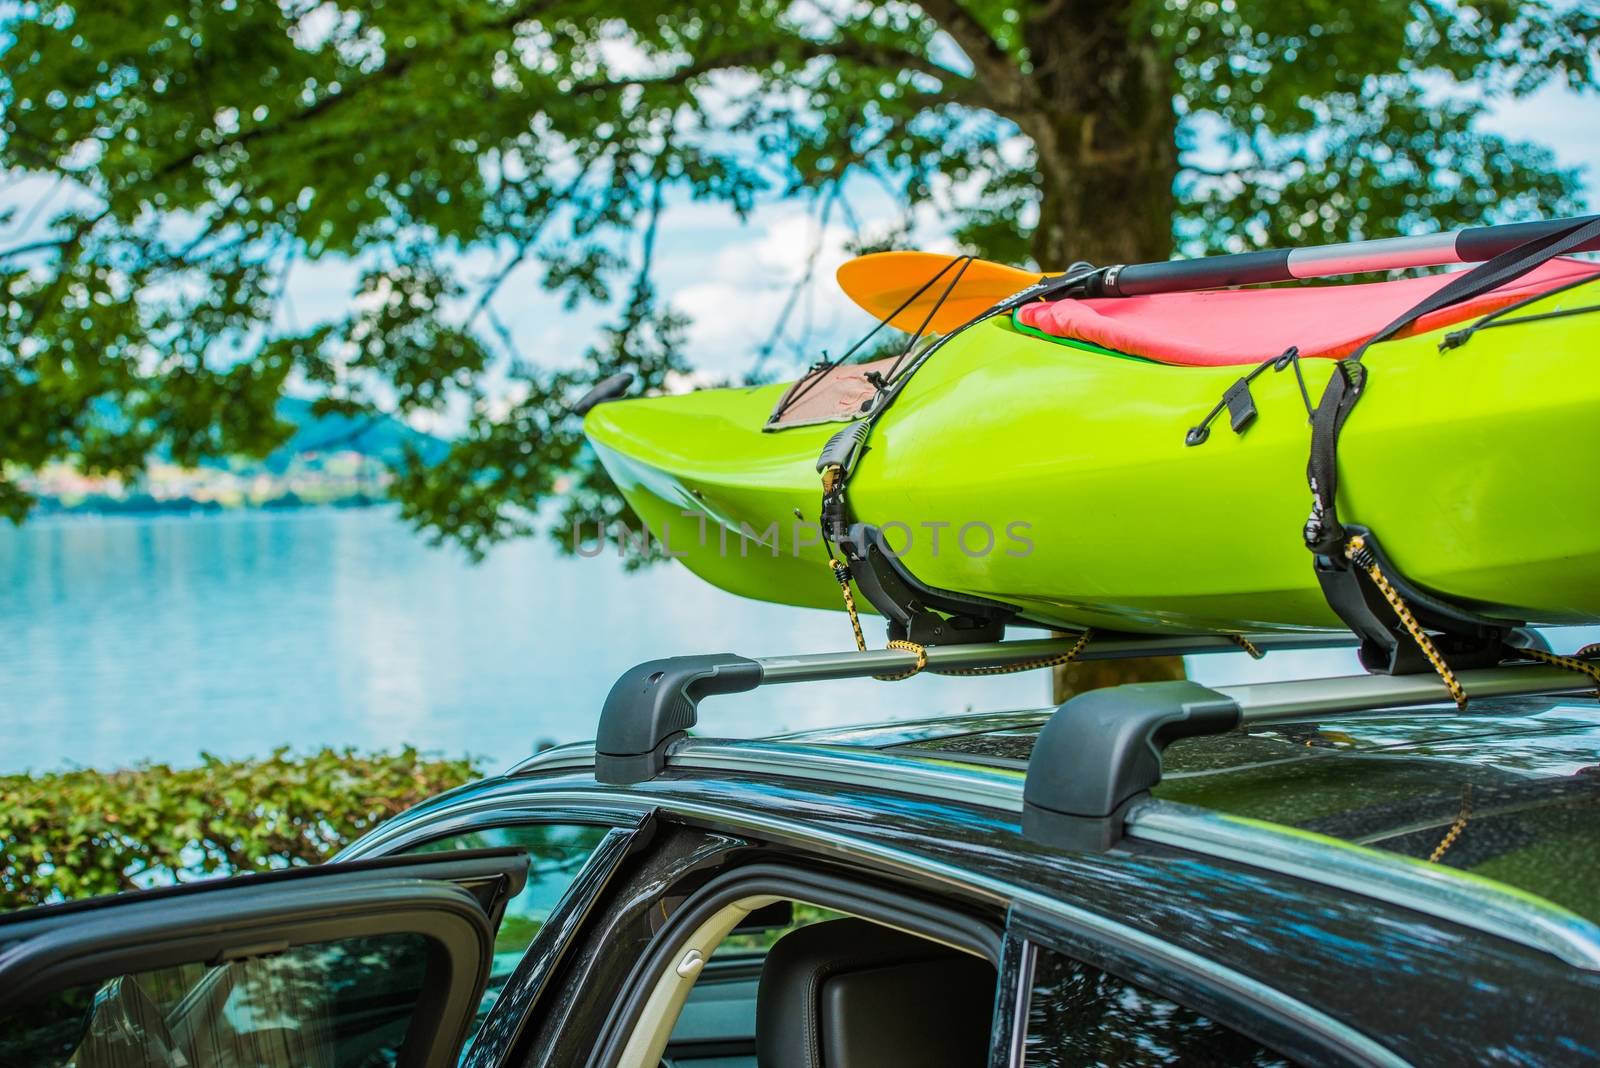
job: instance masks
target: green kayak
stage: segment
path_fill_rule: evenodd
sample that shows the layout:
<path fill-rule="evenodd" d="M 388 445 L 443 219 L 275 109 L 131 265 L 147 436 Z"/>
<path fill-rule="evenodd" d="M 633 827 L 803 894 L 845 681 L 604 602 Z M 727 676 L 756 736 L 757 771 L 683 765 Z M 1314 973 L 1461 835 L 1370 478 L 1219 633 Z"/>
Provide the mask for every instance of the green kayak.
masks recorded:
<path fill-rule="evenodd" d="M 956 335 L 920 368 L 876 426 L 848 488 L 852 517 L 881 528 L 912 574 L 932 587 L 1006 602 L 1037 623 L 1134 631 L 1228 632 L 1338 627 L 1320 591 L 1300 532 L 1308 514 L 1306 409 L 1294 373 L 1268 373 L 1250 385 L 1259 415 L 1243 434 L 1230 432 L 1225 412 L 1203 446 L 1186 446 L 1185 435 L 1244 373 L 1240 366 L 1181 366 L 1122 356 L 1088 344 L 1051 338 L 999 316 Z M 1543 315 L 1600 304 L 1600 283 L 1591 281 L 1520 306 L 1517 320 L 1440 351 L 1440 329 L 1373 346 L 1365 356 L 1371 383 L 1340 439 L 1341 514 L 1381 531 L 1389 556 L 1414 582 L 1490 616 L 1547 624 L 1600 623 L 1600 314 Z M 843 608 L 817 528 L 820 490 L 815 461 L 839 421 L 764 430 L 783 384 L 614 401 L 592 409 L 584 427 L 601 461 L 664 549 L 706 580 L 734 593 L 791 605 Z M 1310 397 L 1317 399 L 1336 365 L 1331 358 L 1301 361 Z"/>

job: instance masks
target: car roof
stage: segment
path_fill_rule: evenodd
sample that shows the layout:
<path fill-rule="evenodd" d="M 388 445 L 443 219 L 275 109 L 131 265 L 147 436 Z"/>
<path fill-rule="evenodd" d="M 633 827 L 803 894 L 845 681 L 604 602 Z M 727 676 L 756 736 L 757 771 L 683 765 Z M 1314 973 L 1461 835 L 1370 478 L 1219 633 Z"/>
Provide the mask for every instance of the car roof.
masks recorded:
<path fill-rule="evenodd" d="M 709 835 L 693 848 L 765 859 L 831 863 L 899 879 L 923 893 L 1005 908 L 1019 930 L 1097 952 L 1135 952 L 1141 967 L 1195 969 L 1233 989 L 1274 992 L 1365 1032 L 1386 1034 L 1417 1061 L 1450 1049 L 1547 1047 L 1551 1021 L 1586 1021 L 1600 983 L 1600 924 L 1545 897 L 1583 904 L 1542 872 L 1483 879 L 1460 865 L 1481 828 L 1477 814 L 1438 864 L 1327 834 L 1166 798 L 1168 790 L 1232 774 L 1263 785 L 1253 799 L 1243 791 L 1217 804 L 1243 811 L 1246 799 L 1288 820 L 1296 818 L 1263 777 L 1273 766 L 1357 768 L 1391 757 L 1388 742 L 1466 745 L 1479 735 L 1510 741 L 1515 734 L 1493 720 L 1531 718 L 1550 733 L 1523 738 L 1533 749 L 1574 729 L 1573 752 L 1594 751 L 1592 701 L 1549 698 L 1516 705 L 1476 697 L 1466 723 L 1451 709 L 1366 714 L 1328 713 L 1326 726 L 1309 720 L 1171 745 L 1172 778 L 1126 809 L 1124 840 L 1105 852 L 1057 848 L 1026 833 L 1024 756 L 1054 709 L 956 716 L 746 739 L 675 735 L 661 753 L 663 766 L 652 775 L 605 780 L 592 742 L 554 747 L 495 777 L 424 803 L 362 839 L 346 856 L 406 849 L 439 836 L 508 821 L 574 821 L 649 828 L 646 835 Z M 1473 1005 L 1481 990 L 1539 991 L 1539 1013 L 1504 1012 L 1453 1018 L 1449 1034 L 1413 1027 L 1414 1005 Z M 1423 768 L 1449 774 L 1467 762 L 1426 755 Z M 1358 808 L 1337 788 L 1328 788 L 1334 812 Z M 1593 882 L 1592 862 L 1581 857 L 1573 878 Z"/>
<path fill-rule="evenodd" d="M 1496 880 L 1600 923 L 1600 703 L 1588 696 L 1535 696 L 1476 699 L 1465 712 L 1450 705 L 1384 710 L 1247 725 L 1226 734 L 1177 740 L 1165 752 L 1163 778 L 1153 797 L 1322 835 Z M 1023 771 L 1051 708 L 830 729 L 771 737 L 768 741 L 788 745 L 862 747 L 911 757 L 992 769 L 1009 778 Z"/>

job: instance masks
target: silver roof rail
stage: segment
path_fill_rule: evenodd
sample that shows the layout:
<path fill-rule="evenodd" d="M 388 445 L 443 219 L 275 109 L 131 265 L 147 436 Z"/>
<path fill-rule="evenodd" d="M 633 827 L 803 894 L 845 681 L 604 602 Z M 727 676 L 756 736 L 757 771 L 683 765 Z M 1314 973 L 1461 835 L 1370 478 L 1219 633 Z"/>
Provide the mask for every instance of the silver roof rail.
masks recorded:
<path fill-rule="evenodd" d="M 1304 879 L 1386 900 L 1549 952 L 1577 967 L 1600 972 L 1600 926 L 1556 906 L 1456 871 L 1431 868 L 1348 843 L 1149 798 L 1149 789 L 1161 780 L 1161 751 L 1175 738 L 1226 731 L 1243 724 L 1274 722 L 1450 702 L 1450 694 L 1436 675 L 1361 675 L 1207 688 L 1188 681 L 1128 685 L 1080 694 L 1056 710 L 1035 744 L 1026 775 L 829 745 L 687 738 L 700 698 L 775 684 L 901 673 L 916 664 L 915 654 L 894 649 L 752 659 L 728 655 L 674 658 L 642 664 L 621 676 L 607 700 L 596 745 L 563 746 L 522 763 L 512 774 L 592 767 L 600 780 L 629 784 L 653 778 L 664 766 L 880 783 L 884 789 L 1019 811 L 1025 835 L 1073 849 L 1102 849 L 1126 836 L 1283 871 Z M 1471 698 L 1592 691 L 1594 682 L 1577 672 L 1536 662 L 1458 672 L 1458 678 Z M 927 669 L 1013 665 L 1059 654 L 1075 642 L 1068 638 L 927 648 Z M 1083 659 L 1230 651 L 1239 647 L 1231 638 L 1144 639 L 1116 637 L 1084 649 Z M 1324 648 L 1351 644 L 1341 634 L 1290 634 L 1250 638 L 1262 650 Z"/>

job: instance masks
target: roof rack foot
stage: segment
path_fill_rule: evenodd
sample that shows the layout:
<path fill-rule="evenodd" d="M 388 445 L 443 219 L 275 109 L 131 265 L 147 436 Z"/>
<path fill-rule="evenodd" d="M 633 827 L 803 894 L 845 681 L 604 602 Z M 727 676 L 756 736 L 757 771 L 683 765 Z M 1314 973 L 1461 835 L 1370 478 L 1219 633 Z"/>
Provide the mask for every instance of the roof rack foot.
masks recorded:
<path fill-rule="evenodd" d="M 1060 707 L 1041 731 L 1029 762 L 1024 792 L 1023 833 L 1029 840 L 1058 848 L 1103 852 L 1122 840 L 1125 814 L 1132 803 L 1144 797 L 1162 778 L 1162 752 L 1174 739 L 1224 733 L 1239 725 L 1242 714 L 1239 705 L 1227 695 L 1187 680 L 1118 686 L 1075 695 Z"/>
<path fill-rule="evenodd" d="M 614 684 L 604 704 L 596 736 L 596 778 L 605 783 L 625 785 L 650 780 L 664 769 L 667 748 L 696 723 L 698 701 L 707 695 L 755 690 L 763 680 L 762 665 L 753 659 L 726 653 L 668 658 L 645 662 L 625 671 Z"/>

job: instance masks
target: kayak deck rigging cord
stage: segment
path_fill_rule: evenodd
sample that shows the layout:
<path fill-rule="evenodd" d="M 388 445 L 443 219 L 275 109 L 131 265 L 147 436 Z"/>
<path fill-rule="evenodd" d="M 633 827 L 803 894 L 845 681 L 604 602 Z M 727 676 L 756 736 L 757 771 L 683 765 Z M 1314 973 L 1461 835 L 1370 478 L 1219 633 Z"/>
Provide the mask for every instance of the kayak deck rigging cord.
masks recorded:
<path fill-rule="evenodd" d="M 828 438 L 816 463 L 822 491 L 819 515 L 822 541 L 832 561 L 837 547 L 861 593 L 889 620 L 889 638 L 918 645 L 997 640 L 1003 636 L 1005 625 L 1018 614 L 1014 607 L 980 597 L 933 589 L 917 580 L 890 549 L 878 528 L 849 521 L 846 488 L 876 423 L 918 369 L 951 339 L 976 325 L 1035 300 L 1080 290 L 1101 271 L 1085 263 L 1075 264 L 1063 275 L 1046 277 L 918 348 L 940 308 L 950 297 L 971 257 L 958 257 L 949 262 L 871 330 L 870 337 L 927 293 L 956 265 L 960 264 L 887 372 L 871 380 L 877 391 L 862 407 L 863 416 Z M 857 351 L 865 338 L 849 351 Z M 858 645 L 862 639 L 856 622 Z"/>
<path fill-rule="evenodd" d="M 1556 310 L 1506 318 L 1512 313 L 1520 310 L 1532 302 L 1546 299 L 1593 282 L 1594 276 L 1585 275 L 1553 288 L 1516 302 L 1481 317 L 1462 329 L 1446 333 L 1439 343 L 1439 350 L 1443 352 L 1463 345 L 1482 329 L 1540 321 L 1596 312 L 1600 312 L 1600 305 L 1587 305 L 1576 308 Z"/>
<path fill-rule="evenodd" d="M 809 369 L 807 380 L 801 382 L 782 399 L 768 419 L 769 425 L 778 423 L 792 406 L 809 393 L 833 371 L 854 355 L 903 312 L 909 308 L 954 267 L 954 274 L 922 325 L 902 349 L 886 374 L 880 376 L 875 373 L 868 377 L 881 393 L 886 389 L 903 361 L 921 338 L 938 309 L 948 297 L 974 260 L 972 256 L 962 256 L 952 260 L 944 266 L 840 356 L 831 360 L 820 360 Z"/>
<path fill-rule="evenodd" d="M 1225 408 L 1229 411 L 1231 428 L 1235 434 L 1243 434 L 1256 419 L 1258 413 L 1249 385 L 1269 368 L 1279 372 L 1289 367 L 1293 368 L 1308 418 L 1313 414 L 1314 410 L 1304 378 L 1299 350 L 1296 346 L 1290 346 L 1283 353 L 1265 360 L 1227 389 L 1217 403 L 1199 423 L 1187 431 L 1184 444 L 1191 447 L 1204 443 L 1210 436 L 1210 425 Z"/>
<path fill-rule="evenodd" d="M 1588 305 L 1580 307 L 1567 309 L 1560 309 L 1508 319 L 1497 319 L 1492 316 L 1485 317 L 1464 330 L 1448 333 L 1440 340 L 1439 347 L 1441 352 L 1461 345 L 1479 330 L 1600 312 L 1600 305 Z M 1588 278 L 1581 280 L 1586 283 L 1593 280 Z"/>

